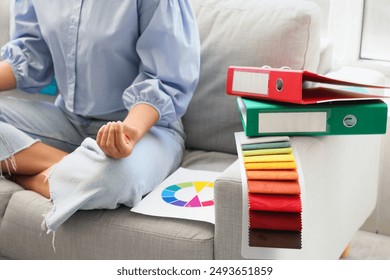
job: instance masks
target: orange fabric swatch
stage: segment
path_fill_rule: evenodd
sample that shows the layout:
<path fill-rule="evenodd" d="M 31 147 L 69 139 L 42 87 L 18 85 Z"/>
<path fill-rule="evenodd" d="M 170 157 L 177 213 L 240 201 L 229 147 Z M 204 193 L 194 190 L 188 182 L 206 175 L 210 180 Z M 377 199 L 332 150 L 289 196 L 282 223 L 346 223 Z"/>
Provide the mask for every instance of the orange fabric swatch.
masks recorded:
<path fill-rule="evenodd" d="M 298 174 L 297 170 L 293 169 L 289 170 L 248 170 L 246 171 L 248 180 L 298 180 Z"/>
<path fill-rule="evenodd" d="M 248 180 L 248 191 L 252 193 L 276 194 L 300 194 L 300 186 L 298 181 L 282 181 L 262 180 Z"/>

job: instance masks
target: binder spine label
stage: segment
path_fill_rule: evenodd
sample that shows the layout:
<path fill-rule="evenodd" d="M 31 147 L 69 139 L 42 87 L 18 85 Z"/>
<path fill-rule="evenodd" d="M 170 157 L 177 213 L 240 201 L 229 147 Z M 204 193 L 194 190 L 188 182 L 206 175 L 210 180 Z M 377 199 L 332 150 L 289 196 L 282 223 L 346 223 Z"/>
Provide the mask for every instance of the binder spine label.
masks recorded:
<path fill-rule="evenodd" d="M 267 73 L 252 72 L 235 70 L 233 75 L 232 88 L 233 92 L 243 92 L 262 95 L 268 95 L 269 74 Z"/>
<path fill-rule="evenodd" d="M 284 112 L 272 113 L 258 113 L 258 133 L 319 133 L 327 132 L 327 118 L 328 120 L 327 112 L 290 112 L 282 113 Z"/>

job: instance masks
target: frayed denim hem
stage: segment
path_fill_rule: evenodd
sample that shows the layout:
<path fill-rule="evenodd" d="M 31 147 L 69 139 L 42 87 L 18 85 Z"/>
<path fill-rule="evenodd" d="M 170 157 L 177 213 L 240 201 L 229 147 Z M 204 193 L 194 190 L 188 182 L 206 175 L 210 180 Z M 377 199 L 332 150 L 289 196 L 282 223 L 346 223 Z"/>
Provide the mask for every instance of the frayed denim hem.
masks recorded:
<path fill-rule="evenodd" d="M 28 148 L 39 140 L 32 138 L 21 131 L 10 125 L 6 123 L 0 123 L 0 163 L 4 162 L 5 170 L 0 169 L 0 178 L 4 178 L 6 175 L 11 176 L 13 171 L 17 170 L 16 162 L 14 156 L 17 153 L 23 150 Z"/>

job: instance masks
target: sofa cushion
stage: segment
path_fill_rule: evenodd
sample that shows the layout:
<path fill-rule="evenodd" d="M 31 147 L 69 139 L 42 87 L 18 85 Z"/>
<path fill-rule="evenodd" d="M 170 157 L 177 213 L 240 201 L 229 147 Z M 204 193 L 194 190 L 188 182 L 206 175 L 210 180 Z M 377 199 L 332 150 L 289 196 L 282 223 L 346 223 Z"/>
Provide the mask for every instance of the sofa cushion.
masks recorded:
<path fill-rule="evenodd" d="M 9 203 L 0 228 L 0 248 L 4 256 L 13 259 L 159 259 L 213 259 L 214 245 L 214 225 L 204 222 L 188 220 L 148 216 L 130 212 L 129 208 L 123 206 L 113 210 L 78 211 L 63 225 L 56 231 L 54 240 L 52 234 L 47 234 L 41 229 L 42 215 L 48 212 L 52 205 L 50 201 L 31 191 L 19 191 L 13 195 Z"/>
<path fill-rule="evenodd" d="M 272 1 L 264 0 L 249 0 L 245 1 L 227 0 L 192 0 L 193 7 L 197 17 L 201 41 L 201 71 L 199 84 L 186 114 L 183 119 L 185 130 L 187 134 L 186 146 L 188 148 L 235 153 L 235 148 L 233 132 L 243 131 L 234 97 L 226 95 L 225 88 L 227 67 L 231 65 L 250 66 L 260 66 L 267 65 L 273 67 L 289 66 L 294 69 L 304 69 L 312 71 L 316 71 L 319 62 L 320 52 L 320 21 L 321 13 L 319 8 L 314 2 L 302 1 L 276 0 Z"/>
<path fill-rule="evenodd" d="M 214 255 L 214 225 L 204 222 L 188 220 L 148 216 L 130 212 L 129 208 L 123 207 L 113 210 L 78 211 L 57 231 L 54 241 L 55 251 L 53 250 L 52 241 L 53 236 L 42 231 L 41 226 L 43 219 L 42 215 L 48 212 L 52 206 L 50 201 L 31 191 L 25 191 L 19 186 L 4 179 L 0 181 L 0 222 L 5 215 L 0 227 L 0 257 L 19 259 L 176 259 L 212 259 Z M 193 169 L 220 171 L 224 170 L 237 159 L 237 156 L 224 153 L 186 150 L 183 161 L 183 167 Z"/>
<path fill-rule="evenodd" d="M 12 182 L 7 180 L 4 178 L 0 178 L 0 222 L 5 212 L 9 201 L 11 197 L 15 192 L 23 190 L 20 186 Z"/>

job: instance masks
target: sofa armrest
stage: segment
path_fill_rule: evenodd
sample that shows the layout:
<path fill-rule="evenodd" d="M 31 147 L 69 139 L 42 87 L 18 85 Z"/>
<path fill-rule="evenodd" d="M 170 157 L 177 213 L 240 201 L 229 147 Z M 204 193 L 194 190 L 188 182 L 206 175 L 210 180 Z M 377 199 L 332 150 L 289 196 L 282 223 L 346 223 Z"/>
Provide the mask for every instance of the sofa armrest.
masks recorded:
<path fill-rule="evenodd" d="M 220 178 L 216 180 L 214 188 L 215 210 L 215 223 L 214 246 L 214 259 L 242 259 L 241 252 L 241 232 L 242 210 L 242 183 L 238 159 L 221 174 Z"/>
<path fill-rule="evenodd" d="M 361 229 L 367 231 L 377 233 L 390 235 L 390 221 L 389 217 L 390 209 L 388 201 L 390 196 L 389 188 L 386 187 L 390 181 L 390 177 L 387 171 L 390 164 L 389 158 L 390 150 L 389 140 L 390 138 L 389 133 L 387 133 L 381 137 L 380 152 L 379 186 L 378 195 L 378 202 L 374 211 L 364 224 Z M 336 71 L 327 73 L 326 76 L 333 78 L 356 82 L 357 81 L 364 84 L 381 85 L 385 85 L 386 79 L 383 73 L 376 70 L 358 67 L 344 66 Z M 380 95 L 388 94 L 384 89 L 369 89 L 370 93 Z M 389 131 L 390 127 L 389 116 L 388 118 L 387 131 Z M 385 102 L 389 104 L 389 99 L 384 99 Z"/>

